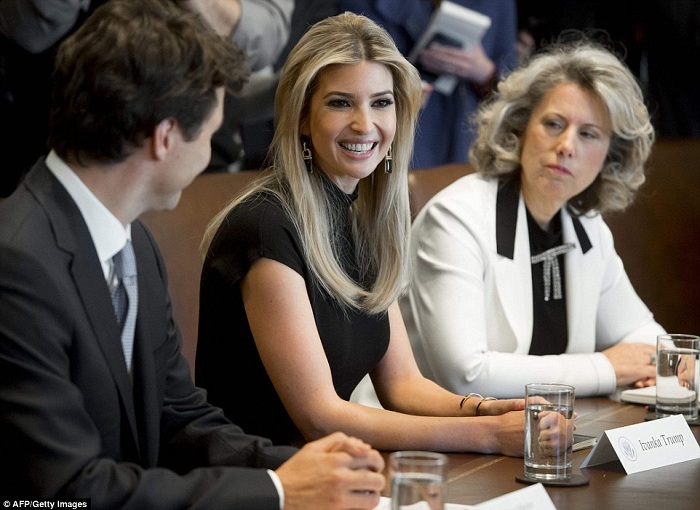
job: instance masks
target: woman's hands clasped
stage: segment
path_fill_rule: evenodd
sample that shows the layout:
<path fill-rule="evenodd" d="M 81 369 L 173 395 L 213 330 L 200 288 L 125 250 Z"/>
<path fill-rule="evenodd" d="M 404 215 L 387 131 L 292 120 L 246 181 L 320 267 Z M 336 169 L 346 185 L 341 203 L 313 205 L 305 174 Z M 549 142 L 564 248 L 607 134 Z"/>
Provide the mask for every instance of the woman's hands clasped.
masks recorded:
<path fill-rule="evenodd" d="M 638 388 L 654 385 L 656 378 L 656 367 L 652 362 L 656 349 L 654 345 L 639 343 L 619 343 L 603 351 L 603 352 L 613 366 L 617 380 L 617 386 L 622 387 L 632 385 Z"/>

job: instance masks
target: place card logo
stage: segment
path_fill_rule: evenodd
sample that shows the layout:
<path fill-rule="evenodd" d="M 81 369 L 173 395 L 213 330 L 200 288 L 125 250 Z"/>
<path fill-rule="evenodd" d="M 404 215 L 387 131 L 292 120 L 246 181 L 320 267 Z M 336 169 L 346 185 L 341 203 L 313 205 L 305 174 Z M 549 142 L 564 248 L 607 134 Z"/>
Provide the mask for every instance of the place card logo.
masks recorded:
<path fill-rule="evenodd" d="M 637 461 L 637 452 L 631 441 L 627 437 L 621 436 L 619 439 L 618 443 L 622 453 L 631 461 Z"/>

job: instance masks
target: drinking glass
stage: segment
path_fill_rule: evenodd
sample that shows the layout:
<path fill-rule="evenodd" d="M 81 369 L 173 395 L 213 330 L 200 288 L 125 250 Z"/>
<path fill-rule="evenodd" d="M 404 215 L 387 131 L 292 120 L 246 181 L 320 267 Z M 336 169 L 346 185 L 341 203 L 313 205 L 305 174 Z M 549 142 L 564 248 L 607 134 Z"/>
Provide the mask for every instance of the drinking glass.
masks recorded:
<path fill-rule="evenodd" d="M 698 421 L 698 369 L 700 365 L 698 361 L 700 350 L 700 337 L 686 334 L 665 334 L 657 336 L 656 366 L 657 370 L 656 385 L 656 398 L 655 413 L 657 418 L 680 414 L 688 421 Z"/>
<path fill-rule="evenodd" d="M 400 451 L 390 454 L 391 504 L 391 510 L 398 510 L 411 507 L 411 510 L 444 510 L 444 503 L 446 496 L 445 467 L 447 462 L 447 456 L 438 453 L 419 451 Z"/>
<path fill-rule="evenodd" d="M 524 453 L 524 476 L 528 479 L 540 481 L 563 481 L 572 479 L 572 466 L 573 421 L 575 390 L 573 386 L 561 384 L 539 383 L 526 384 L 525 448 Z M 542 441 L 541 434 L 543 430 L 545 437 L 550 426 L 555 426 L 558 420 L 547 418 L 548 413 L 560 413 L 566 420 L 565 440 L 552 443 L 548 441 Z"/>

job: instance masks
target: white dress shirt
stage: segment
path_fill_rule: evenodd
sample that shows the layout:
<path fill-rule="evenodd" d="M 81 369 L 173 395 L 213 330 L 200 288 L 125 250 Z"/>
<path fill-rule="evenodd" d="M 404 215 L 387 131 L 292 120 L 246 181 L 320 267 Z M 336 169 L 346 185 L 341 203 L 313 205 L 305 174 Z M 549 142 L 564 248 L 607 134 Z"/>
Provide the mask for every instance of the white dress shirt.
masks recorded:
<path fill-rule="evenodd" d="M 94 243 L 97 255 L 101 263 L 107 283 L 111 285 L 113 277 L 113 266 L 112 259 L 125 245 L 127 241 L 131 239 L 131 225 L 124 227 L 121 223 L 111 212 L 90 190 L 54 151 L 51 151 L 46 159 L 46 165 L 67 191 L 79 209 L 86 223 Z"/>

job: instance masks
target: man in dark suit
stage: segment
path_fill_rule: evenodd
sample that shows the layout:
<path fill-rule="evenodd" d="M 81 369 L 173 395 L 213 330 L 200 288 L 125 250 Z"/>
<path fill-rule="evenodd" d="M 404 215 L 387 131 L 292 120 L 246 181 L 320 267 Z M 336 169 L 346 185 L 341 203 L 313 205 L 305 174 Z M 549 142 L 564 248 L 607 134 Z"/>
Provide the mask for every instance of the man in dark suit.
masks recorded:
<path fill-rule="evenodd" d="M 222 121 L 224 86 L 238 90 L 248 74 L 242 52 L 210 29 L 198 16 L 167 0 L 112 0 L 99 9 L 60 48 L 56 59 L 49 138 L 52 151 L 38 162 L 12 196 L 0 202 L 0 460 L 6 467 L 0 492 L 1 499 L 90 498 L 93 508 L 145 509 L 172 508 L 375 508 L 384 484 L 382 456 L 363 442 L 337 433 L 296 450 L 273 446 L 267 439 L 247 435 L 206 402 L 205 392 L 193 386 L 187 363 L 180 353 L 180 335 L 173 321 L 164 265 L 153 238 L 137 219 L 143 211 L 174 208 L 182 190 L 205 167 L 210 156 L 210 138 Z M 123 304 L 137 315 L 124 318 L 110 297 L 128 287 L 127 267 L 136 265 L 136 294 L 125 293 Z M 132 246 L 136 259 L 120 258 Z"/>

